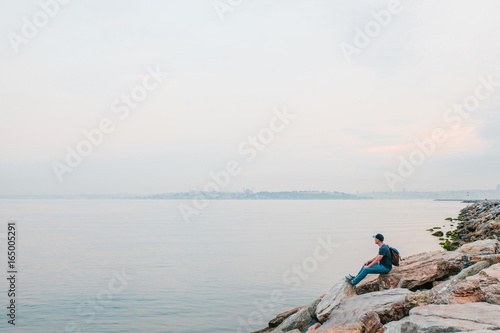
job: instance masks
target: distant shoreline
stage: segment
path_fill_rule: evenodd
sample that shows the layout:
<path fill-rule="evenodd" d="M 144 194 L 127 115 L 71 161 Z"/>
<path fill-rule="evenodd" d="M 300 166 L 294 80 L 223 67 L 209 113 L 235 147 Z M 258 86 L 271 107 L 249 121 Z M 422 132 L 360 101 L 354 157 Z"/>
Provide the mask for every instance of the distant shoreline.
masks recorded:
<path fill-rule="evenodd" d="M 194 200 L 198 199 L 213 200 L 423 200 L 446 201 L 454 201 L 468 203 L 473 203 L 485 200 L 496 200 L 500 199 L 500 188 L 493 190 L 473 190 L 451 191 L 418 192 L 414 191 L 386 192 L 369 192 L 352 194 L 344 192 L 332 191 L 278 191 L 274 192 L 268 191 L 253 192 L 252 190 L 246 190 L 239 192 L 221 191 L 205 192 L 195 191 L 162 193 L 142 195 L 132 194 L 82 194 L 60 195 L 0 195 L 0 199 L 131 199 L 154 200 Z"/>

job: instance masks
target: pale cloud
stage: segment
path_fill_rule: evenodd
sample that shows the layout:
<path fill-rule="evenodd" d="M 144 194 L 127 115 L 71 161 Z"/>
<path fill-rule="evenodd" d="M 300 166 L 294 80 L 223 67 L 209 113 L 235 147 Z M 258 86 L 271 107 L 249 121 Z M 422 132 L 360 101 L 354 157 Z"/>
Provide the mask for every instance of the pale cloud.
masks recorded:
<path fill-rule="evenodd" d="M 465 153 L 469 151 L 477 151 L 486 147 L 487 141 L 480 138 L 476 127 L 471 126 L 455 129 L 451 129 L 445 132 L 446 140 L 442 143 L 437 144 L 437 148 L 435 153 L 433 153 L 433 157 Z M 365 142 L 366 147 L 356 151 L 355 154 L 364 155 L 372 155 L 389 157 L 396 155 L 407 155 L 418 147 L 415 142 L 418 141 L 422 142 L 431 138 L 420 137 L 415 139 L 414 142 L 409 142 L 404 144 L 394 145 L 370 146 L 370 142 Z"/>

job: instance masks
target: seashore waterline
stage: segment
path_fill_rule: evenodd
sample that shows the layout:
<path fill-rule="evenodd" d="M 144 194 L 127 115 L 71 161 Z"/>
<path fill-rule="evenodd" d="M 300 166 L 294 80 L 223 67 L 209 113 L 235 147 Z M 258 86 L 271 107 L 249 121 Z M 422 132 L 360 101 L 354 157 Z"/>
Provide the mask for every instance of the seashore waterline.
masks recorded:
<path fill-rule="evenodd" d="M 457 216 L 464 203 L 417 200 L 276 200 L 261 201 L 215 200 L 188 224 L 184 223 L 177 206 L 184 201 L 168 200 L 14 200 L 0 200 L 0 215 L 5 229 L 9 219 L 18 220 L 19 274 L 18 315 L 16 329 L 23 332 L 239 332 L 261 329 L 278 313 L 310 302 L 325 292 L 347 273 L 355 274 L 363 262 L 375 255 L 377 248 L 371 236 L 380 232 L 384 235 L 388 244 L 397 248 L 403 256 L 421 252 L 441 249 L 437 238 L 430 235 L 426 228 L 447 224 L 444 218 Z M 10 329 L 6 319 L 0 322 L 0 330 Z M 6 259 L 0 262 L 5 273 Z"/>

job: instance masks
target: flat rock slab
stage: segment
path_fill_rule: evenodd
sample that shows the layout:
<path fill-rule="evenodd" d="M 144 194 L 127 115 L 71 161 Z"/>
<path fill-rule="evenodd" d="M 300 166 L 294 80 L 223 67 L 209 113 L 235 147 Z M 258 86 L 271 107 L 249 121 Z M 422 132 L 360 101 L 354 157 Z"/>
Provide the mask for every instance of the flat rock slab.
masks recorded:
<path fill-rule="evenodd" d="M 401 288 L 386 290 L 355 296 L 346 299 L 339 304 L 331 313 L 329 318 L 317 331 L 324 331 L 331 328 L 344 326 L 350 324 L 360 323 L 365 319 L 368 314 L 373 312 L 377 314 L 382 324 L 391 321 L 398 320 L 408 315 L 409 310 L 406 305 L 405 298 L 411 291 Z"/>
<path fill-rule="evenodd" d="M 461 332 L 468 332 L 478 330 L 500 330 L 500 306 L 482 302 L 480 303 L 454 304 L 452 305 L 429 305 L 413 308 L 410 312 L 409 316 L 398 322 L 393 322 L 386 325 L 386 329 L 384 333 L 424 332 L 428 333 Z"/>

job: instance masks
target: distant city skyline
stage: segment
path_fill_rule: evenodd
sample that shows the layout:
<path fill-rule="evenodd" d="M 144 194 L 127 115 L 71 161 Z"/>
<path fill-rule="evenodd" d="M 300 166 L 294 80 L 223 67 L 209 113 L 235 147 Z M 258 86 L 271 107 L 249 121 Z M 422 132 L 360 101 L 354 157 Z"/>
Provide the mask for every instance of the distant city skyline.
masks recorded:
<path fill-rule="evenodd" d="M 52 195 L 0 195 L 0 199 L 24 199 L 28 198 L 39 199 L 148 199 L 181 200 L 199 199 L 218 200 L 271 200 L 275 199 L 294 200 L 340 200 L 375 199 L 404 199 L 449 200 L 478 200 L 491 199 L 496 200 L 500 199 L 500 184 L 494 189 L 450 191 L 407 191 L 404 189 L 401 191 L 371 192 L 357 193 L 350 193 L 335 191 L 300 190 L 292 191 L 254 191 L 251 189 L 244 189 L 241 191 L 200 191 L 194 190 L 186 192 L 176 192 L 154 193 L 143 195 L 130 193 L 124 194 L 111 193 L 94 195 L 90 194 Z"/>
<path fill-rule="evenodd" d="M 61 195 L 123 193 L 146 194 L 211 189 L 215 174 L 221 175 L 219 190 L 234 191 L 252 187 L 256 191 L 289 191 L 305 189 L 351 193 L 377 191 L 427 191 L 495 188 L 500 180 L 500 45 L 497 41 L 499 1 L 489 0 L 479 2 L 453 1 L 388 2 L 384 1 L 252 1 L 222 9 L 210 1 L 170 1 L 145 3 L 127 0 L 119 1 L 49 2 L 30 1 L 4 1 L 0 17 L 0 60 L 4 67 L 0 82 L 2 117 L 0 123 L 0 195 Z"/>

